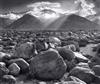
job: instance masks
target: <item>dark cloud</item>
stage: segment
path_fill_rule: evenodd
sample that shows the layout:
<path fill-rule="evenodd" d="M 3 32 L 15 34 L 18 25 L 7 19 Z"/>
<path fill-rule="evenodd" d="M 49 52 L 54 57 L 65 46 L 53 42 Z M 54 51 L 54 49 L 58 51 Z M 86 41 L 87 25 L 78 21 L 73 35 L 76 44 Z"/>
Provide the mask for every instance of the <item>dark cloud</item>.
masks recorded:
<path fill-rule="evenodd" d="M 9 7 L 13 7 L 23 5 L 29 3 L 33 1 L 36 1 L 34 0 L 3 0 L 2 4 L 4 8 Z"/>
<path fill-rule="evenodd" d="M 2 0 L 2 3 L 4 7 L 12 7 L 22 5 L 27 4 L 32 2 L 43 1 L 61 1 L 59 0 Z"/>

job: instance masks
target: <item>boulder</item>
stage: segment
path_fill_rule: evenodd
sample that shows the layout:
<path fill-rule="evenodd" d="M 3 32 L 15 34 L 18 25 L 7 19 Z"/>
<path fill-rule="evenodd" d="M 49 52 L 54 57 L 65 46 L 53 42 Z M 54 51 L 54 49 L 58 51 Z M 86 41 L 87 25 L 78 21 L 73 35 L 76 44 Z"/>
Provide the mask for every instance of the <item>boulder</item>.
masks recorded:
<path fill-rule="evenodd" d="M 26 43 L 21 44 L 18 46 L 16 46 L 14 53 L 14 57 L 27 59 L 31 58 L 34 54 L 34 47 L 32 43 L 28 42 Z"/>
<path fill-rule="evenodd" d="M 0 67 L 6 66 L 7 65 L 3 62 L 0 62 Z"/>
<path fill-rule="evenodd" d="M 2 84 L 16 84 L 16 78 L 14 76 L 10 75 L 4 75 L 2 78 Z"/>
<path fill-rule="evenodd" d="M 20 68 L 21 72 L 28 72 L 29 70 L 29 63 L 22 58 L 17 58 L 19 59 L 13 59 L 9 61 L 10 65 L 12 63 L 16 63 Z"/>
<path fill-rule="evenodd" d="M 100 57 L 92 57 L 90 61 L 88 63 L 90 68 L 91 68 L 96 65 L 100 65 Z"/>
<path fill-rule="evenodd" d="M 78 61 L 81 62 L 86 62 L 86 63 L 90 60 L 84 56 L 80 53 L 78 52 L 74 52 L 75 56 L 75 59 L 76 57 Z"/>
<path fill-rule="evenodd" d="M 11 55 L 9 54 L 5 54 L 7 53 L 0 52 L 0 61 L 5 61 L 7 57 L 9 60 L 11 57 Z"/>
<path fill-rule="evenodd" d="M 91 69 L 87 68 L 80 67 L 76 67 L 74 68 L 70 71 L 69 76 L 74 76 L 87 83 L 87 84 L 91 84 L 94 79 L 95 78 L 94 73 Z"/>
<path fill-rule="evenodd" d="M 81 38 L 79 41 L 79 47 L 84 47 L 89 43 L 87 38 Z"/>
<path fill-rule="evenodd" d="M 74 59 L 71 61 L 65 60 L 65 62 L 67 66 L 67 72 L 68 72 L 72 69 L 77 65 L 77 61 L 78 60 Z"/>
<path fill-rule="evenodd" d="M 89 67 L 88 63 L 85 63 L 81 62 L 77 64 L 78 67 L 89 68 Z"/>
<path fill-rule="evenodd" d="M 74 45 L 76 49 L 77 52 L 81 51 L 80 50 L 79 43 L 77 41 L 71 40 L 67 40 L 66 43 L 67 41 L 67 45 Z"/>
<path fill-rule="evenodd" d="M 15 76 L 19 75 L 20 71 L 20 67 L 15 63 L 13 63 L 7 68 L 9 69 L 9 73 L 12 75 L 16 75 Z"/>
<path fill-rule="evenodd" d="M 73 51 L 74 52 L 76 52 L 76 48 L 74 44 L 70 44 L 69 46 L 68 44 L 69 49 Z"/>
<path fill-rule="evenodd" d="M 36 40 L 34 43 L 35 48 L 37 51 L 38 52 L 44 51 L 48 49 L 48 44 L 43 40 Z"/>
<path fill-rule="evenodd" d="M 68 84 L 86 84 L 86 83 L 78 78 L 73 76 L 69 76 L 66 81 L 67 81 L 66 84 L 68 81 Z"/>
<path fill-rule="evenodd" d="M 0 67 L 0 77 L 4 76 L 2 75 L 6 75 L 10 72 L 9 71 L 6 67 L 5 64 L 1 64 Z"/>
<path fill-rule="evenodd" d="M 93 82 L 93 83 L 90 84 L 100 84 L 100 77 L 99 76 L 95 76 L 95 78 Z"/>
<path fill-rule="evenodd" d="M 62 45 L 61 44 L 61 40 L 59 38 L 55 37 L 51 36 L 53 37 L 49 37 L 49 43 L 51 43 L 55 45 L 56 46 Z"/>
<path fill-rule="evenodd" d="M 96 56 L 100 57 L 100 42 L 98 45 L 97 43 L 96 50 Z"/>
<path fill-rule="evenodd" d="M 59 53 L 63 58 L 65 60 L 71 61 L 72 60 L 75 58 L 75 55 L 73 51 L 65 48 L 66 47 L 61 47 L 57 48 L 57 49 Z"/>
<path fill-rule="evenodd" d="M 62 58 L 57 51 L 53 49 L 50 49 L 46 51 L 39 54 L 35 57 L 31 59 L 30 67 L 30 71 L 33 77 L 34 77 L 34 74 L 36 78 L 42 80 L 54 80 L 59 79 L 63 76 L 66 71 L 67 66 L 66 65 Z"/>
<path fill-rule="evenodd" d="M 96 65 L 95 66 L 94 65 L 92 69 L 95 73 L 95 75 L 100 76 L 100 65 Z"/>
<path fill-rule="evenodd" d="M 54 84 L 87 84 L 85 82 L 76 77 L 72 76 L 68 77 L 66 81 L 62 81 Z"/>

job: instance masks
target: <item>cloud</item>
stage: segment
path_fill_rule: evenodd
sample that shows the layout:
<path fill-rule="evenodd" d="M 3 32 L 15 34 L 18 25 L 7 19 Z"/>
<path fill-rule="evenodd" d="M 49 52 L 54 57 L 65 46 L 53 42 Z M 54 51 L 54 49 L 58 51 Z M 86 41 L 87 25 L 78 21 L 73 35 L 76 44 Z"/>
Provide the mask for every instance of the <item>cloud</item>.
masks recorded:
<path fill-rule="evenodd" d="M 49 18 L 51 19 L 52 17 L 55 18 L 60 16 L 60 14 L 65 14 L 67 15 L 78 12 L 75 10 L 76 11 L 68 10 L 64 10 L 62 7 L 61 3 L 57 2 L 56 3 L 54 2 L 35 2 L 37 3 L 33 3 L 29 5 L 26 6 L 31 9 L 30 10 L 28 13 L 30 13 L 35 16 L 38 17 L 42 17 L 50 19 Z M 44 12 L 44 10 L 45 10 L 45 11 Z"/>
<path fill-rule="evenodd" d="M 94 9 L 95 6 L 94 3 L 90 2 L 90 0 L 86 1 L 88 0 L 75 0 L 73 4 L 75 4 L 72 6 L 78 7 L 73 10 L 71 9 L 66 10 L 63 8 L 63 4 L 62 4 L 59 2 L 54 2 L 44 1 L 32 3 L 28 5 L 27 4 L 27 9 L 31 10 L 26 13 L 28 13 L 38 18 L 50 19 L 53 18 L 51 19 L 55 19 L 59 17 L 60 17 L 61 14 L 69 15 L 72 14 L 77 14 L 83 17 L 92 16 L 90 15 L 95 15 L 96 13 L 96 12 Z M 16 20 L 22 17 L 22 15 L 18 15 L 13 13 L 10 13 L 6 15 L 0 15 L 0 17 L 2 17 Z M 67 3 L 66 0 L 65 3 Z M 63 2 L 64 4 L 64 1 Z"/>
<path fill-rule="evenodd" d="M 22 15 L 18 15 L 13 13 L 8 13 L 10 14 L 7 14 L 3 15 L 5 14 L 0 14 L 0 17 L 5 18 L 11 19 L 12 20 L 16 20 L 22 17 Z"/>
<path fill-rule="evenodd" d="M 76 4 L 80 5 L 78 7 L 78 11 L 79 15 L 84 17 L 92 15 L 95 15 L 96 13 L 96 11 L 94 9 L 95 6 L 94 3 L 89 2 L 85 0 L 76 0 L 75 3 Z"/>
<path fill-rule="evenodd" d="M 76 14 L 81 15 L 79 16 L 86 17 L 91 15 L 95 15 L 96 14 L 96 10 L 95 12 L 94 8 L 95 7 L 94 3 L 90 2 L 91 1 L 81 0 L 75 0 L 75 3 L 73 3 L 78 5 L 77 10 L 73 10 L 69 9 L 70 10 L 65 10 L 62 8 L 62 4 L 61 3 L 47 2 L 39 2 L 33 3 L 27 6 L 27 7 L 31 9 L 31 14 L 33 11 L 33 15 L 40 16 L 42 16 L 40 15 L 44 13 L 40 13 L 43 11 L 41 10 L 47 9 L 51 10 L 58 14 L 67 14 L 65 15 L 74 14 L 72 13 Z"/>

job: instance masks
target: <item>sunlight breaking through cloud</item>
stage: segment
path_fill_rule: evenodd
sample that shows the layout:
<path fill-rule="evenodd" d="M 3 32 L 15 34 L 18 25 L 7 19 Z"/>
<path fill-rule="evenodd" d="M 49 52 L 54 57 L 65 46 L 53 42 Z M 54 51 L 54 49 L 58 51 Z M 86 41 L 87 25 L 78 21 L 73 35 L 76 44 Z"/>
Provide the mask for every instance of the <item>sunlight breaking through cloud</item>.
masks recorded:
<path fill-rule="evenodd" d="M 68 10 L 66 11 L 62 9 L 62 7 L 60 3 L 46 2 L 38 2 L 31 4 L 27 6 L 27 7 L 31 9 L 31 11 L 27 12 L 37 17 L 42 17 L 46 19 L 56 18 L 60 17 L 61 14 L 66 14 L 67 15 L 72 14 L 77 12 L 78 11 L 74 11 Z M 45 10 L 47 11 L 44 11 Z"/>
<path fill-rule="evenodd" d="M 77 10 L 73 10 L 69 9 L 70 10 L 64 10 L 62 7 L 61 3 L 56 2 L 58 3 L 50 2 L 39 2 L 33 3 L 27 6 L 29 8 L 30 8 L 31 11 L 27 12 L 30 13 L 35 16 L 38 17 L 42 17 L 46 19 L 59 17 L 61 13 L 62 14 L 68 15 L 73 14 L 77 14 L 83 17 L 86 17 L 91 15 L 95 15 L 96 13 L 96 11 L 94 9 L 95 5 L 92 3 L 87 3 L 87 1 L 85 0 L 75 0 L 75 3 L 73 3 L 78 5 L 78 9 Z M 45 10 L 45 9 L 51 12 L 52 13 L 44 12 L 42 11 Z"/>

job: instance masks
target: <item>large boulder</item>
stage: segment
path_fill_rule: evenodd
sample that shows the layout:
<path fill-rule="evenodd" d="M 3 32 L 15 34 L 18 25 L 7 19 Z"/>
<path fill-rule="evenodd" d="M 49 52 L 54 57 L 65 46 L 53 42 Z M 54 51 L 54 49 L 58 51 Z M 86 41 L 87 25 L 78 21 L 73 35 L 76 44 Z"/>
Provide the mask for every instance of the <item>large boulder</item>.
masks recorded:
<path fill-rule="evenodd" d="M 59 79 L 63 76 L 66 71 L 67 66 L 66 65 L 62 58 L 57 51 L 53 49 L 50 49 L 46 51 L 41 53 L 35 57 L 31 59 L 30 67 L 30 71 L 33 77 L 34 77 L 34 74 L 36 78 L 43 80 L 54 80 Z"/>
<path fill-rule="evenodd" d="M 90 84 L 94 79 L 95 78 L 94 73 L 91 69 L 87 68 L 80 67 L 76 67 L 74 68 L 70 71 L 69 76 L 74 76 L 87 83 L 88 84 Z"/>
<path fill-rule="evenodd" d="M 69 49 L 68 49 L 65 47 L 61 47 L 57 48 L 57 49 L 59 53 L 63 58 L 65 60 L 71 61 L 72 60 L 75 58 L 75 55 L 73 51 Z"/>
<path fill-rule="evenodd" d="M 14 57 L 16 57 L 21 58 L 19 57 L 26 59 L 28 59 L 32 57 L 34 53 L 34 47 L 32 43 L 28 42 L 26 43 L 21 44 L 17 46 L 16 47 L 14 53 Z"/>

